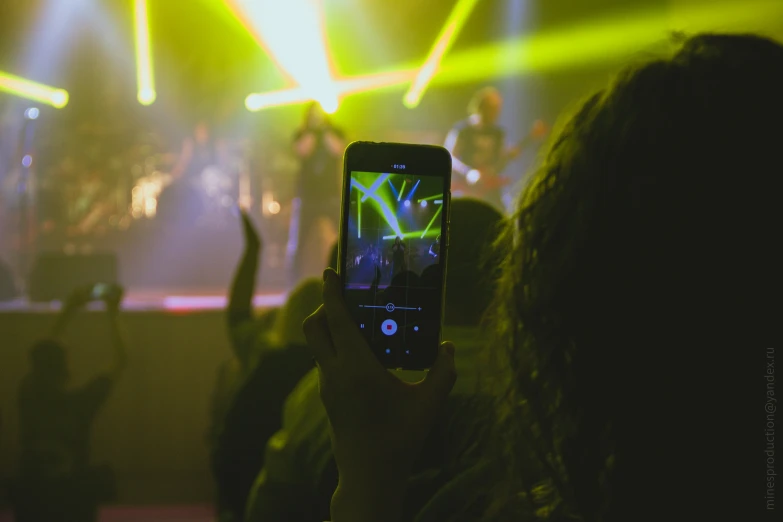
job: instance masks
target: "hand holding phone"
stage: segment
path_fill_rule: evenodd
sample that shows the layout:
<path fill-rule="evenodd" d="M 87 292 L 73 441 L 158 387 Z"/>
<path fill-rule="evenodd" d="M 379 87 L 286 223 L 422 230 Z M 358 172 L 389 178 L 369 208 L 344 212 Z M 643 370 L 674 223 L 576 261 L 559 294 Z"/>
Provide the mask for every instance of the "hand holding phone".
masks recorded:
<path fill-rule="evenodd" d="M 345 152 L 338 269 L 342 280 L 345 303 L 371 350 L 386 368 L 406 370 L 426 370 L 434 363 L 441 339 L 450 201 L 451 156 L 443 147 L 389 143 L 353 142 Z M 432 255 L 434 242 L 438 255 Z"/>
<path fill-rule="evenodd" d="M 340 472 L 342 490 L 357 496 L 350 499 L 354 510 L 362 503 L 367 505 L 366 520 L 375 518 L 370 511 L 375 508 L 388 516 L 387 510 L 397 507 L 411 469 L 436 418 L 439 409 L 453 387 L 456 377 L 453 345 L 445 343 L 436 348 L 436 358 L 424 381 L 414 384 L 405 383 L 385 370 L 371 353 L 364 335 L 357 329 L 354 318 L 343 297 L 343 283 L 333 270 L 329 269 L 324 273 L 323 306 L 305 320 L 304 331 L 310 348 L 318 363 L 320 394 L 332 426 L 334 452 Z M 389 505 L 378 505 L 379 493 Z"/>

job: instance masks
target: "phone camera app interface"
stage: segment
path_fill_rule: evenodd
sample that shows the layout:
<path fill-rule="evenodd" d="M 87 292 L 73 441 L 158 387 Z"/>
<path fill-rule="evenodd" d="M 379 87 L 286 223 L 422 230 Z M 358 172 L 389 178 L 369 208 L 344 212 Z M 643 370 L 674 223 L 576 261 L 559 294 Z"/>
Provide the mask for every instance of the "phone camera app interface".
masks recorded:
<path fill-rule="evenodd" d="M 428 366 L 439 342 L 442 292 L 441 236 L 444 220 L 444 178 L 434 176 L 352 171 L 351 176 L 345 274 L 344 280 L 346 301 L 358 325 L 377 357 L 388 367 L 424 368 Z"/>

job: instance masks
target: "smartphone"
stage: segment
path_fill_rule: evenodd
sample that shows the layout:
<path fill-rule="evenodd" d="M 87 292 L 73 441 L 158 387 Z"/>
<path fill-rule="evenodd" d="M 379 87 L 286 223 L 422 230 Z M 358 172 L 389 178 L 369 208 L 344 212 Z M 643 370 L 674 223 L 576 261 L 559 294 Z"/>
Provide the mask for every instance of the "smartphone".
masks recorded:
<path fill-rule="evenodd" d="M 101 300 L 105 299 L 109 292 L 111 287 L 107 284 L 102 283 L 98 283 L 93 286 L 91 293 L 91 300 Z"/>
<path fill-rule="evenodd" d="M 451 174 L 451 156 L 446 149 L 436 146 L 389 143 L 353 142 L 345 149 L 338 265 L 342 281 L 344 298 L 356 324 L 376 356 L 385 368 L 401 370 L 427 370 L 434 363 L 441 340 L 448 247 Z"/>

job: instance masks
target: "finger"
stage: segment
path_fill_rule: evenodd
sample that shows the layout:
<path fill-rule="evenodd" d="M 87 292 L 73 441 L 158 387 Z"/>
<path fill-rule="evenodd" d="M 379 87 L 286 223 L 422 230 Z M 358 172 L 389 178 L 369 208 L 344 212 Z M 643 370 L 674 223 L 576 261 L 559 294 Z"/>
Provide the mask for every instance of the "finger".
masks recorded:
<path fill-rule="evenodd" d="M 440 345 L 437 358 L 421 385 L 432 406 L 437 406 L 446 398 L 451 391 L 456 381 L 457 376 L 454 359 L 455 347 L 451 342 L 445 342 Z"/>
<path fill-rule="evenodd" d="M 303 331 L 307 340 L 308 345 L 319 366 L 324 366 L 328 367 L 333 361 L 336 356 L 326 319 L 326 314 L 322 305 L 316 311 L 304 320 L 303 325 Z"/>
<path fill-rule="evenodd" d="M 244 230 L 249 233 L 255 233 L 254 225 L 251 219 L 249 214 L 244 210 L 241 214 L 242 222 Z"/>
<path fill-rule="evenodd" d="M 368 352 L 366 344 L 345 304 L 342 293 L 341 282 L 339 277 L 334 270 L 328 269 L 324 272 L 323 305 L 335 351 L 338 356 Z"/>

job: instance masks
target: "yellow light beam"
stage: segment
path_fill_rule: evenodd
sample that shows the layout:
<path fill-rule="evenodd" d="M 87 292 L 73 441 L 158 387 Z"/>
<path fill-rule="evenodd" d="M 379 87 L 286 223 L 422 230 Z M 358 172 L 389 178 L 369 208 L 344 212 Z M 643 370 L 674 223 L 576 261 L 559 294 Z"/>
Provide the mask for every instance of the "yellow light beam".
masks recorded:
<path fill-rule="evenodd" d="M 263 93 L 254 93 L 247 96 L 245 100 L 245 106 L 250 112 L 254 112 L 271 107 L 289 105 L 303 103 L 311 100 L 308 96 L 307 90 L 302 87 L 295 87 Z"/>
<path fill-rule="evenodd" d="M 156 97 L 150 39 L 148 12 L 148 0 L 134 0 L 134 18 L 137 88 L 137 97 L 139 102 L 143 105 L 150 105 L 155 102 Z"/>
<path fill-rule="evenodd" d="M 296 82 L 290 74 L 283 66 L 261 36 L 259 31 L 250 20 L 248 14 L 239 3 L 243 0 L 223 0 L 222 3 L 225 11 L 236 21 L 237 21 L 271 60 L 290 88 L 296 87 Z"/>
<path fill-rule="evenodd" d="M 683 19 L 688 22 L 687 29 L 691 32 L 709 30 L 717 27 L 724 31 L 736 31 L 751 26 L 762 30 L 783 17 L 783 3 L 771 0 L 749 0 L 740 5 L 727 2 L 717 2 L 676 12 L 677 18 L 663 8 L 641 11 L 631 15 L 606 17 L 535 33 L 503 42 L 493 43 L 453 53 L 444 58 L 437 75 L 431 82 L 440 86 L 485 81 L 491 79 L 535 73 L 557 71 L 596 63 L 621 62 L 655 46 L 667 42 L 672 29 L 682 29 Z M 398 88 L 412 80 L 418 72 L 408 64 L 391 70 L 335 80 L 334 84 L 340 97 L 380 89 Z M 247 98 L 253 100 L 253 111 L 281 105 L 304 103 L 310 99 L 303 90 L 295 88 L 266 93 L 252 94 Z"/>
<path fill-rule="evenodd" d="M 340 97 L 346 97 L 353 94 L 387 88 L 398 87 L 407 83 L 413 78 L 416 70 L 406 69 L 401 71 L 391 72 L 384 72 L 360 76 L 344 78 L 334 81 L 333 84 Z M 307 89 L 300 86 L 262 93 L 252 93 L 246 97 L 245 106 L 250 112 L 254 112 L 273 107 L 305 103 L 312 100 Z"/>
<path fill-rule="evenodd" d="M 6 73 L 0 71 L 0 91 L 24 98 L 46 104 L 59 109 L 65 107 L 69 100 L 68 92 L 63 89 L 48 86 Z"/>
<path fill-rule="evenodd" d="M 332 63 L 329 53 L 325 30 L 322 0 L 230 0 L 228 5 L 237 12 L 237 16 L 246 21 L 251 26 L 273 58 L 295 81 L 309 99 L 318 101 L 326 112 L 332 113 L 337 110 L 339 102 L 338 94 L 333 82 Z"/>
<path fill-rule="evenodd" d="M 656 54 L 663 50 L 658 47 L 669 43 L 672 30 L 686 28 L 691 33 L 708 30 L 719 30 L 723 32 L 742 31 L 746 28 L 783 17 L 783 3 L 767 0 L 748 0 L 740 4 L 729 2 L 712 2 L 680 11 L 681 18 L 693 22 L 688 26 L 676 25 L 680 21 L 673 18 L 669 10 L 661 7 L 638 11 L 633 15 L 622 15 L 600 18 L 539 32 L 509 41 L 489 44 L 449 55 L 444 61 L 433 83 L 444 85 L 484 81 L 488 79 L 535 73 L 559 71 L 599 63 L 621 63 L 638 58 L 640 52 L 652 51 Z"/>
<path fill-rule="evenodd" d="M 443 57 L 451 46 L 470 15 L 478 0 L 458 0 L 427 57 L 403 99 L 404 104 L 409 108 L 415 108 L 419 103 L 428 85 L 435 75 Z"/>

